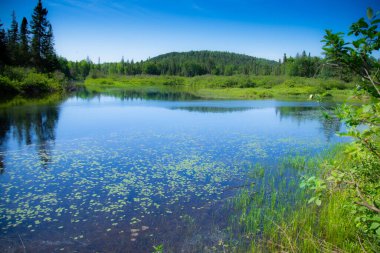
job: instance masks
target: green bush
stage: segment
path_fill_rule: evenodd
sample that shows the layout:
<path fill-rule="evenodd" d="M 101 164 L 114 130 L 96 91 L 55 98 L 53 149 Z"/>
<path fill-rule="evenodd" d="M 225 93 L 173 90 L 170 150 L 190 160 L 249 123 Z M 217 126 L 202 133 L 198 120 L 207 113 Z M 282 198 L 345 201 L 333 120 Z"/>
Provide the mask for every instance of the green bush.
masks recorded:
<path fill-rule="evenodd" d="M 184 79 L 178 78 L 167 78 L 169 79 L 165 81 L 164 80 L 163 85 L 171 86 L 175 86 L 184 85 Z"/>
<path fill-rule="evenodd" d="M 254 88 L 256 85 L 252 80 L 248 78 L 243 78 L 245 79 L 240 79 L 239 86 L 239 88 Z"/>
<path fill-rule="evenodd" d="M 4 76 L 0 76 L 0 92 L 1 96 L 6 96 L 18 94 L 20 92 L 17 82 L 10 80 L 8 77 Z"/>
<path fill-rule="evenodd" d="M 5 97 L 18 94 L 31 95 L 31 96 L 63 90 L 64 86 L 68 86 L 67 80 L 63 73 L 58 71 L 47 74 L 37 73 L 35 69 L 31 68 L 15 67 L 6 66 L 0 69 L 0 96 Z"/>
<path fill-rule="evenodd" d="M 20 67 L 15 67 L 5 66 L 3 70 L 1 71 L 1 75 L 4 76 L 8 77 L 11 80 L 21 82 L 27 76 L 28 72 L 33 71 L 33 70 L 28 69 Z"/>
<path fill-rule="evenodd" d="M 221 87 L 225 88 L 229 88 L 236 87 L 238 85 L 238 81 L 234 79 L 227 79 L 222 85 Z"/>
<path fill-rule="evenodd" d="M 55 91 L 59 90 L 59 86 L 58 82 L 52 79 L 50 79 L 46 76 L 42 74 L 32 72 L 31 71 L 21 83 L 21 89 L 23 93 L 30 95 L 36 95 Z"/>
<path fill-rule="evenodd" d="M 291 88 L 295 87 L 296 85 L 296 81 L 292 79 L 289 79 L 285 81 L 284 82 L 283 84 L 288 87 Z"/>

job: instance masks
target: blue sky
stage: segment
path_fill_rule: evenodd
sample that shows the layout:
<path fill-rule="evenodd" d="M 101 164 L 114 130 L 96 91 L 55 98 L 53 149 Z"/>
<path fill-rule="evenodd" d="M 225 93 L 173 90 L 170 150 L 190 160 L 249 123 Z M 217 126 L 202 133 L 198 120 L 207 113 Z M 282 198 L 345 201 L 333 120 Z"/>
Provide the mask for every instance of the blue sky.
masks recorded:
<path fill-rule="evenodd" d="M 80 60 L 89 56 L 95 63 L 100 56 L 101 61 L 119 61 L 122 56 L 127 59 L 141 60 L 171 51 L 214 50 L 236 52 L 269 59 L 277 60 L 285 54 L 292 55 L 305 50 L 313 55 L 321 55 L 321 40 L 326 28 L 336 31 L 346 31 L 350 24 L 365 15 L 366 8 L 370 6 L 375 10 L 380 10 L 380 0 L 277 0 L 210 0 L 206 1 L 192 0 L 43 0 L 43 5 L 49 10 L 48 17 L 53 26 L 57 53 L 71 60 Z M 10 25 L 11 10 L 15 10 L 19 24 L 24 15 L 29 20 L 37 0 L 0 0 L 0 17 L 6 28 Z"/>

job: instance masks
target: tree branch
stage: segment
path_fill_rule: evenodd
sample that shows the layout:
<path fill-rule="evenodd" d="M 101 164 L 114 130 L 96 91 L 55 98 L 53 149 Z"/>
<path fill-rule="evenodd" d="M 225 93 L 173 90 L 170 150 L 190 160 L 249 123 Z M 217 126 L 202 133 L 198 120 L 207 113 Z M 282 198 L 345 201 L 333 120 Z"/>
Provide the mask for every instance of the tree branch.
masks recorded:
<path fill-rule="evenodd" d="M 371 76 L 366 68 L 364 68 L 364 72 L 365 71 L 367 76 L 373 87 L 374 87 L 380 97 L 380 91 L 377 86 L 373 80 Z"/>
<path fill-rule="evenodd" d="M 368 203 L 360 190 L 359 186 L 358 185 L 355 181 L 353 175 L 350 173 L 353 182 L 354 182 L 356 190 L 358 196 L 361 200 L 363 202 L 356 201 L 355 204 L 363 206 L 367 208 L 372 211 L 377 212 L 375 213 L 380 213 L 380 209 L 379 209 L 375 206 Z"/>

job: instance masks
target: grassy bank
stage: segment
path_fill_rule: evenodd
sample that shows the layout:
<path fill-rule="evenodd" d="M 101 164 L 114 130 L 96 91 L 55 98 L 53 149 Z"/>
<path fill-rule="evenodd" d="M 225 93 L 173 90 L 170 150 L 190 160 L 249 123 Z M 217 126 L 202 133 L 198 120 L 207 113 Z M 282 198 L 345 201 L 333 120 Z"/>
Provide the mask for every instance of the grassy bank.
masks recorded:
<path fill-rule="evenodd" d="M 355 205 L 352 201 L 356 196 L 356 192 L 343 184 L 336 187 L 329 185 L 324 185 L 324 180 L 328 181 L 332 174 L 332 169 L 339 163 L 348 169 L 358 165 L 345 153 L 350 144 L 340 145 L 319 157 L 309 159 L 304 157 L 293 157 L 285 160 L 278 169 L 277 174 L 260 172 L 256 167 L 253 171 L 254 175 L 261 174 L 262 176 L 256 179 L 256 185 L 248 189 L 242 190 L 238 196 L 230 203 L 237 213 L 232 219 L 232 227 L 240 233 L 245 246 L 241 251 L 258 252 L 380 252 L 380 235 L 375 232 L 379 216 L 373 215 L 368 215 L 368 212 Z M 315 187 L 312 193 L 298 187 L 308 180 L 301 181 L 303 177 L 307 179 L 310 175 L 314 175 L 321 189 L 320 195 L 316 194 Z M 296 172 L 281 179 L 277 184 L 273 184 L 284 169 Z M 321 201 L 317 203 L 312 198 L 316 196 Z"/>
<path fill-rule="evenodd" d="M 320 94 L 324 93 L 336 100 L 344 100 L 348 98 L 355 84 L 333 79 L 308 78 L 298 77 L 276 76 L 245 76 L 241 75 L 235 76 L 218 76 L 206 75 L 204 76 L 188 77 L 166 76 L 116 76 L 104 78 L 87 78 L 85 82 L 86 88 L 92 91 L 103 92 L 108 92 L 116 89 L 148 91 L 153 88 L 164 90 L 181 90 L 202 98 L 221 99 L 250 99 L 271 98 L 306 99 L 312 94 Z"/>

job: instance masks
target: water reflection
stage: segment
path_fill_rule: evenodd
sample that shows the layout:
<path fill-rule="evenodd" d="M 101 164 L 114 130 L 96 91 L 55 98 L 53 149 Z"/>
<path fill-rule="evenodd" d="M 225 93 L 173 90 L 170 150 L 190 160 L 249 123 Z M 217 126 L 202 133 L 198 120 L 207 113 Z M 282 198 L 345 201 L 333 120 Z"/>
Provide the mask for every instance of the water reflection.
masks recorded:
<path fill-rule="evenodd" d="M 140 99 L 149 100 L 177 101 L 182 101 L 197 100 L 201 99 L 201 98 L 189 92 L 182 89 L 177 89 L 173 88 L 169 89 L 158 88 L 148 87 L 150 88 L 143 89 L 133 90 L 135 89 L 128 90 L 116 89 L 99 92 L 95 91 L 91 91 L 85 88 L 84 88 L 77 92 L 76 96 L 80 98 L 88 99 L 99 98 L 105 95 L 114 97 L 120 99 L 121 101 L 128 100 L 142 100 Z"/>
<path fill-rule="evenodd" d="M 276 107 L 276 115 L 279 115 L 280 120 L 288 118 L 293 120 L 297 122 L 297 125 L 301 125 L 303 123 L 307 121 L 313 120 L 317 120 L 321 124 L 321 128 L 323 132 L 325 137 L 328 142 L 341 130 L 342 124 L 338 118 L 334 117 L 325 117 L 322 112 L 322 110 L 325 112 L 332 112 L 335 106 L 330 105 L 322 109 L 318 107 L 302 107 L 304 106 L 296 107 Z"/>
<path fill-rule="evenodd" d="M 4 157 L 8 146 L 16 143 L 20 147 L 35 144 L 40 161 L 43 168 L 46 168 L 50 160 L 50 155 L 54 145 L 54 141 L 56 137 L 56 129 L 59 119 L 59 101 L 57 104 L 51 105 L 39 106 L 35 105 L 4 108 L 0 109 L 0 165 L 4 172 Z"/>
<path fill-rule="evenodd" d="M 182 107 L 171 107 L 171 109 L 176 110 L 183 110 L 191 112 L 210 113 L 226 113 L 239 112 L 246 111 L 254 109 L 250 107 L 218 107 L 198 106 L 184 106 Z"/>
<path fill-rule="evenodd" d="M 100 93 L 92 92 L 84 89 L 74 95 L 75 98 L 84 101 L 92 101 L 97 100 L 101 105 L 104 98 L 111 97 L 120 102 L 119 106 L 121 107 L 133 104 L 136 100 L 143 101 L 143 106 L 149 106 L 165 108 L 172 110 L 202 113 L 225 113 L 244 112 L 261 108 L 274 107 L 275 113 L 280 120 L 289 119 L 295 122 L 299 126 L 307 122 L 315 121 L 319 123 L 322 131 L 328 143 L 333 138 L 336 133 L 340 131 L 341 125 L 340 121 L 336 118 L 323 118 L 320 108 L 315 104 L 308 102 L 301 104 L 285 102 L 269 101 L 209 101 L 199 100 L 193 95 L 186 92 L 173 90 L 169 91 L 150 90 L 144 91 L 122 91 L 118 90 L 105 95 Z M 65 108 L 67 104 L 62 99 L 52 102 L 50 100 L 48 105 L 30 105 L 0 108 L 0 172 L 4 169 L 4 157 L 9 145 L 17 143 L 19 147 L 35 144 L 43 167 L 47 168 L 56 137 L 56 129 L 59 121 L 61 106 Z M 331 104 L 327 109 L 334 109 Z"/>

